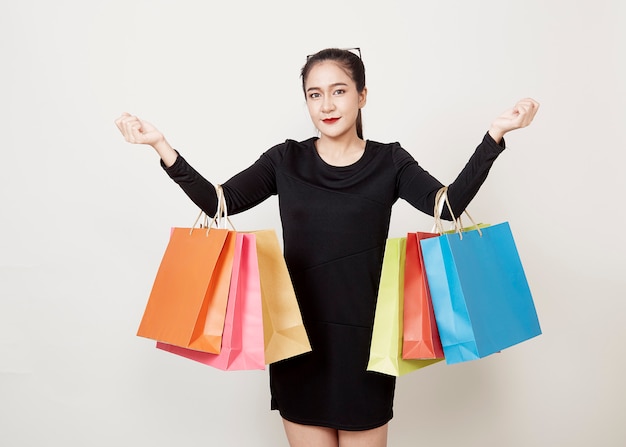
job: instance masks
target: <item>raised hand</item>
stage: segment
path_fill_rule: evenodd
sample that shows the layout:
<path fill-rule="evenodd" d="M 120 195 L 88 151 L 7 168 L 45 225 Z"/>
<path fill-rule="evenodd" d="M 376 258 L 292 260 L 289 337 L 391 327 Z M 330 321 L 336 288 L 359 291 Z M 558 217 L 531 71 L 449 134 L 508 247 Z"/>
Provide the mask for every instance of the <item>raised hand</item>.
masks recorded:
<path fill-rule="evenodd" d="M 151 124 L 127 113 L 123 113 L 115 122 L 115 123 L 127 142 L 135 144 L 144 144 L 153 145 L 164 139 L 163 135 Z"/>
<path fill-rule="evenodd" d="M 176 151 L 169 145 L 164 136 L 155 126 L 134 116 L 124 112 L 119 118 L 115 120 L 115 123 L 127 142 L 135 144 L 144 144 L 152 146 L 160 156 L 166 166 L 171 166 L 175 161 L 178 155 Z"/>
<path fill-rule="evenodd" d="M 491 128 L 489 129 L 489 133 L 496 142 L 499 142 L 506 133 L 510 131 L 528 126 L 533 120 L 539 108 L 539 103 L 531 98 L 526 98 L 521 100 L 513 107 L 504 112 L 491 123 Z"/>

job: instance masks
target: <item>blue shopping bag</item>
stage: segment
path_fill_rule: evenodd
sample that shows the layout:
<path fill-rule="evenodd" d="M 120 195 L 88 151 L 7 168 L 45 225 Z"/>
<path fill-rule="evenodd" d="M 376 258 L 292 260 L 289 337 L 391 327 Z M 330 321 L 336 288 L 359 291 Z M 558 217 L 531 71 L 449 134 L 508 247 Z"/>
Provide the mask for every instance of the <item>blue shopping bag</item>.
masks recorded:
<path fill-rule="evenodd" d="M 459 233 L 446 234 L 420 241 L 436 320 L 447 364 L 452 364 L 482 358 L 539 335 L 541 331 L 532 296 L 509 225 L 505 223 Z"/>

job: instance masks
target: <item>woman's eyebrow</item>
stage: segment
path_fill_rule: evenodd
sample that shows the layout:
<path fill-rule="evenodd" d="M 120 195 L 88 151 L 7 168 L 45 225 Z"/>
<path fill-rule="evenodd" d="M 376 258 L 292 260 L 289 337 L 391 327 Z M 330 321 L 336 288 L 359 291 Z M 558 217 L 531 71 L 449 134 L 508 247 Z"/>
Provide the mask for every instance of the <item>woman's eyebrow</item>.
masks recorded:
<path fill-rule="evenodd" d="M 341 87 L 345 87 L 349 85 L 348 84 L 343 82 L 339 82 L 329 85 L 329 87 L 333 88 L 341 86 Z M 307 92 L 314 90 L 321 90 L 321 88 L 319 87 L 313 87 L 315 86 L 307 88 Z"/>

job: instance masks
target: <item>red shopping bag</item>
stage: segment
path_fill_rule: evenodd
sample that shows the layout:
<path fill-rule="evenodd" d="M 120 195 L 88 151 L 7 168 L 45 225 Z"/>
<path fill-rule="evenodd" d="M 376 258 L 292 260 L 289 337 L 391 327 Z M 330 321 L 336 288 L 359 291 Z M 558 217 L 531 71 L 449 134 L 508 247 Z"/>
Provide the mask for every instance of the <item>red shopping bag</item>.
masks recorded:
<path fill-rule="evenodd" d="M 256 248 L 256 238 L 254 234 L 242 233 L 237 233 L 226 315 L 222 340 L 221 350 L 218 355 L 172 345 L 167 343 L 157 342 L 157 348 L 223 370 L 261 370 L 265 368 L 263 319 L 258 259 Z"/>
<path fill-rule="evenodd" d="M 417 232 L 407 234 L 404 285 L 403 341 L 402 354 L 402 359 L 443 359 L 444 355 L 435 318 L 422 255 L 420 241 L 424 239 L 440 236 L 436 233 Z"/>

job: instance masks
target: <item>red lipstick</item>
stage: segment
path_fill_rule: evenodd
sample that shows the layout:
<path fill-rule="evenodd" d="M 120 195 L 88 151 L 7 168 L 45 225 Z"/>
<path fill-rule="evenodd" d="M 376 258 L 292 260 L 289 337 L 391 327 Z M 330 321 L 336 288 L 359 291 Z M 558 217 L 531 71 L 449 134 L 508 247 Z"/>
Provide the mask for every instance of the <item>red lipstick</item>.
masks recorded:
<path fill-rule="evenodd" d="M 324 119 L 323 122 L 327 124 L 332 124 L 338 121 L 340 119 L 338 118 L 327 118 L 329 119 Z"/>

